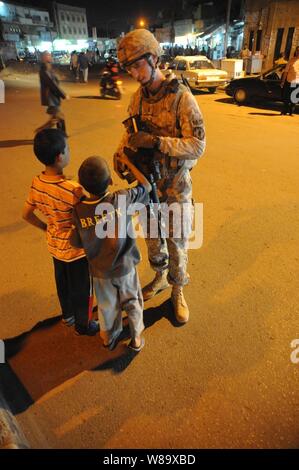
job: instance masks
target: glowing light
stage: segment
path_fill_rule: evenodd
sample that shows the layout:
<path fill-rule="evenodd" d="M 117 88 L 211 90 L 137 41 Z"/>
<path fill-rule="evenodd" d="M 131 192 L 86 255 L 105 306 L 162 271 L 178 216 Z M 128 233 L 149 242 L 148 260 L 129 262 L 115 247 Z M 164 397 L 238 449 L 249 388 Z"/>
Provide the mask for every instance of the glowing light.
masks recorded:
<path fill-rule="evenodd" d="M 145 22 L 142 18 L 139 22 L 139 25 L 142 29 L 145 25 Z"/>
<path fill-rule="evenodd" d="M 47 51 L 51 51 L 52 47 L 52 43 L 47 41 L 42 41 L 37 47 L 37 49 L 41 52 Z"/>
<path fill-rule="evenodd" d="M 56 50 L 65 50 L 65 47 L 70 44 L 70 42 L 69 40 L 61 39 L 55 39 L 53 42 L 55 51 Z"/>
<path fill-rule="evenodd" d="M 77 42 L 78 46 L 82 48 L 88 48 L 88 42 L 86 40 L 78 39 Z"/>

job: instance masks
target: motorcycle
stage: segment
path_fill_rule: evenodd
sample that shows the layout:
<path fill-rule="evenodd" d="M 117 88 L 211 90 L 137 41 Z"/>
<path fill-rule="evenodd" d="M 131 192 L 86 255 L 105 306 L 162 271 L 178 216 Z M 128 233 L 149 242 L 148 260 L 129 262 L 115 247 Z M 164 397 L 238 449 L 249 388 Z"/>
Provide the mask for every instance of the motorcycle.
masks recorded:
<path fill-rule="evenodd" d="M 113 97 L 117 99 L 121 99 L 122 93 L 122 81 L 117 77 L 112 77 L 110 72 L 106 71 L 105 70 L 101 76 L 99 84 L 100 88 L 100 97 L 102 98 L 109 97 Z"/>

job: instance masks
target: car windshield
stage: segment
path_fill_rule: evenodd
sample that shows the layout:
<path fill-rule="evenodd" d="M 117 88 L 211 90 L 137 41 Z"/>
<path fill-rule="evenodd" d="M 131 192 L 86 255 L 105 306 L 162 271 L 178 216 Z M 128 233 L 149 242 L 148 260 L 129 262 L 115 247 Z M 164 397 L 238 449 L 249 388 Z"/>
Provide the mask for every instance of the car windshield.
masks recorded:
<path fill-rule="evenodd" d="M 202 69 L 213 69 L 215 68 L 212 63 L 206 60 L 196 60 L 198 61 L 190 62 L 190 68 L 191 70 Z"/>
<path fill-rule="evenodd" d="M 262 76 L 264 78 L 269 78 L 269 75 L 273 75 L 271 74 L 276 73 L 280 75 L 282 74 L 286 65 L 287 64 L 281 64 L 263 73 Z"/>

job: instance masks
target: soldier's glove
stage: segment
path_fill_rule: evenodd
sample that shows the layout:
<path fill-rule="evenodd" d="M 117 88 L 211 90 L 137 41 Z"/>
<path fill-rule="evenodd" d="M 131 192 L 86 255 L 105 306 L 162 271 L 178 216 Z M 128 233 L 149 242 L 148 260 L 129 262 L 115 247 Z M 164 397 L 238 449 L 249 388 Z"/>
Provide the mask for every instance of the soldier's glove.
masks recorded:
<path fill-rule="evenodd" d="M 129 139 L 129 145 L 135 148 L 137 148 L 158 149 L 160 144 L 160 140 L 159 137 L 143 131 L 139 131 L 139 132 L 132 134 Z"/>
<path fill-rule="evenodd" d="M 128 147 L 124 147 L 124 152 L 126 156 L 130 159 L 133 164 L 135 159 L 138 154 L 139 153 L 132 150 L 132 149 Z"/>

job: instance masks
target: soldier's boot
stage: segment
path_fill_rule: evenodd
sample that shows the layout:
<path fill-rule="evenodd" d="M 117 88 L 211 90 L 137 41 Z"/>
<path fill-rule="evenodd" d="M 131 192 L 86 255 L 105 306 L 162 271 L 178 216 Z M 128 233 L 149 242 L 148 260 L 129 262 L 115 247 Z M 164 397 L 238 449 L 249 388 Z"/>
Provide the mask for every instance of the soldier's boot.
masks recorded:
<path fill-rule="evenodd" d="M 167 280 L 167 275 L 168 271 L 164 270 L 163 272 L 156 272 L 155 278 L 147 285 L 142 289 L 143 298 L 144 300 L 148 300 L 155 296 L 155 295 L 169 287 L 169 284 Z"/>
<path fill-rule="evenodd" d="M 187 323 L 189 319 L 189 309 L 183 294 L 183 287 L 179 286 L 173 286 L 172 290 L 171 299 L 174 309 L 175 316 L 177 321 L 182 324 Z"/>

